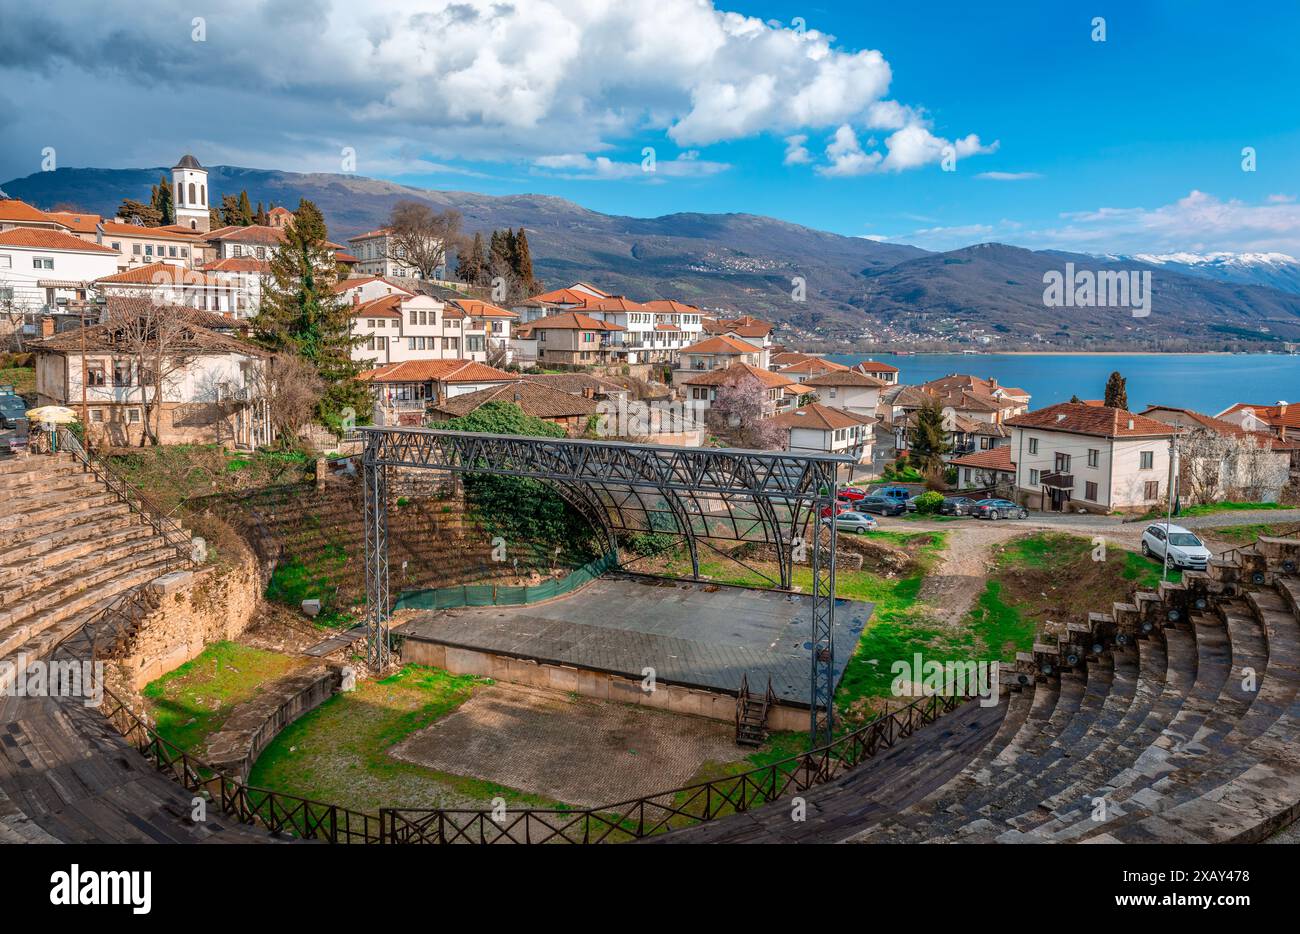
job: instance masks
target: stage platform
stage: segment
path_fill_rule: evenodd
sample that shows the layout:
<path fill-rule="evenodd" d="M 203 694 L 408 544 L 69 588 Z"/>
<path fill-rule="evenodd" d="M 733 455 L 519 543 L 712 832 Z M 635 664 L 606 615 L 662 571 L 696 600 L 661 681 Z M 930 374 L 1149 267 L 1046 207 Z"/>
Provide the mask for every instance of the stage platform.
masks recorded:
<path fill-rule="evenodd" d="M 811 600 L 807 595 L 628 575 L 610 575 L 595 581 L 576 593 L 538 605 L 460 608 L 421 614 L 397 629 L 404 637 L 457 648 L 642 679 L 644 668 L 653 668 L 659 682 L 734 694 L 747 673 L 751 690 L 764 690 L 769 673 L 779 702 L 807 707 L 810 698 Z M 840 599 L 836 603 L 834 635 L 836 685 L 874 608 L 872 603 Z"/>

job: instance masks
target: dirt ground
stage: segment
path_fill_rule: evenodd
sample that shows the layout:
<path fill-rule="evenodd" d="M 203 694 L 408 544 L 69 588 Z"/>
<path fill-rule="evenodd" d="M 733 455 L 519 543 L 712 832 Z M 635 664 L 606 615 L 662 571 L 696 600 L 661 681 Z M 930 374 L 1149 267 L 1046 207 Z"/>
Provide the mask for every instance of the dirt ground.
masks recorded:
<path fill-rule="evenodd" d="M 479 778 L 510 787 L 523 789 L 576 805 L 593 806 L 621 801 L 686 784 L 705 762 L 728 762 L 742 759 L 746 751 L 735 745 L 733 723 L 670 714 L 642 707 L 602 702 L 561 693 L 503 684 L 480 689 L 457 710 L 396 745 L 390 753 L 398 759 L 440 771 Z"/>

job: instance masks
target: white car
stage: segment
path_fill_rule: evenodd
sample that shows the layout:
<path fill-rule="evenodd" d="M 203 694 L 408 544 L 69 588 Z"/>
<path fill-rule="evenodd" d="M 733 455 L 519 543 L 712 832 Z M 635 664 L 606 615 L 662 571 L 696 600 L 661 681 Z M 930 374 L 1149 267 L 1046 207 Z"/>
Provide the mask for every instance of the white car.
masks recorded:
<path fill-rule="evenodd" d="M 1142 535 L 1142 551 L 1144 555 L 1164 561 L 1167 550 L 1169 566 L 1177 568 L 1199 570 L 1205 570 L 1212 555 L 1210 551 L 1198 537 L 1184 527 L 1161 523 L 1148 526 Z"/>
<path fill-rule="evenodd" d="M 878 523 L 873 516 L 863 513 L 849 511 L 841 513 L 835 517 L 835 524 L 836 530 L 858 534 L 863 534 L 878 527 Z"/>

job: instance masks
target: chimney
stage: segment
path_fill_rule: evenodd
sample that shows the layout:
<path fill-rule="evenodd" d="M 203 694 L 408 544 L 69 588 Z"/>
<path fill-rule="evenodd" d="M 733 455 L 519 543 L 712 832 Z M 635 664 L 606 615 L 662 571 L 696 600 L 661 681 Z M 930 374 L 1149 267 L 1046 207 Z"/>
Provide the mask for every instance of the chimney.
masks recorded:
<path fill-rule="evenodd" d="M 1287 411 L 1288 407 L 1288 402 L 1284 400 L 1280 400 L 1277 402 L 1278 414 L 1280 416 L 1285 415 Z"/>
<path fill-rule="evenodd" d="M 1127 422 L 1127 426 L 1128 430 L 1133 430 L 1135 426 L 1134 418 L 1129 418 Z"/>
<path fill-rule="evenodd" d="M 988 381 L 992 389 L 998 389 L 998 382 L 996 377 L 989 377 Z"/>
<path fill-rule="evenodd" d="M 55 332 L 55 324 L 52 315 L 44 315 L 41 320 L 41 334 L 42 338 L 47 338 L 53 336 Z"/>
<path fill-rule="evenodd" d="M 354 292 L 352 298 L 352 305 L 355 307 L 360 304 L 360 297 L 359 292 Z"/>

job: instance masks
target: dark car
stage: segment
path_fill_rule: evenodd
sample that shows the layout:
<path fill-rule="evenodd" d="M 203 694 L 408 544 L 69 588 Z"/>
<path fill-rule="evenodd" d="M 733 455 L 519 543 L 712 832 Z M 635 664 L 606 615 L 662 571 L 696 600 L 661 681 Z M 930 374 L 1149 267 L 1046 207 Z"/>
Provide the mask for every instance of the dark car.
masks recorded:
<path fill-rule="evenodd" d="M 1028 518 L 1028 511 L 1024 508 L 1013 502 L 1003 499 L 986 499 L 976 503 L 973 514 L 978 518 L 990 519 L 994 520 L 1002 518 L 1024 519 Z"/>
<path fill-rule="evenodd" d="M 874 494 L 858 500 L 854 507 L 855 511 L 863 513 L 875 513 L 885 516 L 903 515 L 907 511 L 906 502 Z"/>
<path fill-rule="evenodd" d="M 873 491 L 871 495 L 884 497 L 898 502 L 905 503 L 914 495 L 912 490 L 906 487 L 896 486 L 892 487 L 883 487 Z"/>
<path fill-rule="evenodd" d="M 955 497 L 945 497 L 940 507 L 940 515 L 967 516 L 973 514 L 976 506 L 976 501 L 968 497 L 959 496 Z"/>
<path fill-rule="evenodd" d="M 25 418 L 25 414 L 29 407 L 25 402 L 22 397 L 16 394 L 5 392 L 0 392 L 0 428 L 11 429 L 17 427 L 17 420 Z"/>

